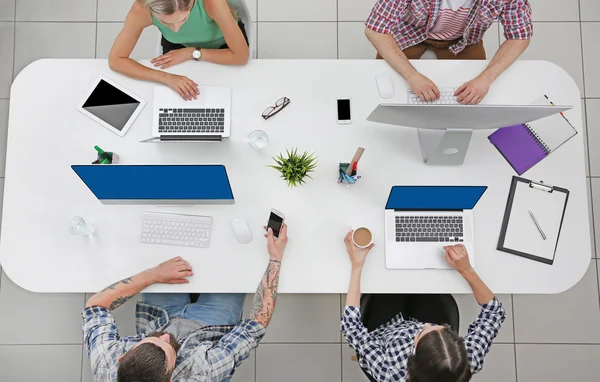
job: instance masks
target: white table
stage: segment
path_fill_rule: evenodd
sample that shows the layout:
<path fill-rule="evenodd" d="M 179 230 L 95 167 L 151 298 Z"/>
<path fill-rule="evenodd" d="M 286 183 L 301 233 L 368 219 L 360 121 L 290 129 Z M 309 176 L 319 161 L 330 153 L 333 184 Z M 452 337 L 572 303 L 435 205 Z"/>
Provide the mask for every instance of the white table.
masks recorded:
<path fill-rule="evenodd" d="M 153 84 L 131 80 L 110 71 L 106 60 L 40 60 L 23 70 L 13 84 L 11 96 L 0 262 L 7 275 L 22 288 L 37 292 L 91 292 L 180 254 L 192 264 L 195 274 L 188 285 L 154 285 L 149 291 L 254 292 L 268 261 L 262 227 L 272 206 L 286 213 L 290 239 L 281 272 L 280 293 L 345 293 L 351 269 L 342 238 L 353 226 L 364 225 L 372 228 L 376 244 L 365 265 L 362 287 L 363 292 L 468 293 L 468 286 L 455 271 L 386 270 L 384 263 L 384 207 L 392 185 L 485 185 L 490 187 L 475 209 L 476 269 L 495 293 L 559 293 L 578 283 L 588 268 L 591 252 L 582 133 L 525 174 L 531 179 L 568 188 L 571 194 L 555 262 L 552 266 L 495 251 L 513 170 L 487 140 L 490 131 L 475 131 L 464 166 L 449 168 L 434 167 L 423 164 L 416 130 L 366 122 L 366 117 L 381 100 L 374 75 L 387 72 L 394 76 L 395 102 L 406 101 L 406 83 L 381 60 L 256 60 L 241 68 L 190 62 L 172 69 L 204 85 L 227 85 L 233 88 L 232 137 L 224 143 L 142 144 L 137 142 L 151 135 Z M 202 206 L 163 208 L 102 205 L 71 170 L 69 165 L 90 163 L 95 158 L 94 145 L 120 154 L 122 163 L 223 163 L 228 169 L 236 200 L 235 206 Z M 544 61 L 519 61 L 495 83 L 485 101 L 489 103 L 528 104 L 545 92 L 557 103 L 575 105 L 567 117 L 581 133 L 581 110 L 579 89 L 563 69 Z M 148 105 L 127 135 L 121 139 L 74 109 L 91 83 L 101 72 L 147 100 Z M 211 249 L 198 249 L 140 244 L 140 216 L 144 209 L 212 215 L 214 219 Z M 292 147 L 314 151 L 320 160 L 313 180 L 298 189 L 289 189 L 276 171 L 268 167 L 272 156 Z M 418 61 L 413 64 L 441 87 L 461 84 L 481 71 L 487 62 L 467 61 Z M 350 190 L 336 183 L 337 163 L 350 160 L 358 145 L 367 148 L 358 170 L 364 178 Z M 97 226 L 94 238 L 71 236 L 66 225 L 74 214 L 84 216 Z M 245 246 L 238 243 L 231 232 L 230 221 L 238 217 L 247 219 L 255 239 Z M 353 124 L 336 124 L 336 97 L 352 96 Z M 251 150 L 244 138 L 255 129 L 264 129 L 272 141 L 264 151 Z M 291 104 L 273 119 L 264 122 L 260 112 L 283 95 L 291 98 Z"/>

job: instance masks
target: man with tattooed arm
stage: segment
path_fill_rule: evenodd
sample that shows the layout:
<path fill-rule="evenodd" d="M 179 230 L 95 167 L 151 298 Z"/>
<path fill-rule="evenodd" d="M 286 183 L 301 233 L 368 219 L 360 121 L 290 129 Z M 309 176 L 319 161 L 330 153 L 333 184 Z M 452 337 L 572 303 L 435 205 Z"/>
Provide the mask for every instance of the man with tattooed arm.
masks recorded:
<path fill-rule="evenodd" d="M 84 340 L 95 381 L 177 382 L 182 381 L 219 381 L 228 380 L 235 370 L 250 354 L 264 336 L 275 307 L 281 262 L 287 242 L 287 226 L 284 224 L 277 239 L 270 228 L 266 236 L 270 259 L 265 273 L 255 294 L 253 306 L 248 318 L 241 320 L 245 294 L 201 294 L 196 303 L 191 303 L 188 293 L 142 294 L 142 302 L 137 304 L 136 311 L 137 335 L 132 337 L 120 337 L 112 312 L 142 290 L 155 283 L 180 284 L 189 282 L 186 278 L 193 275 L 191 265 L 181 257 L 177 257 L 129 278 L 117 282 L 91 297 L 82 313 Z"/>

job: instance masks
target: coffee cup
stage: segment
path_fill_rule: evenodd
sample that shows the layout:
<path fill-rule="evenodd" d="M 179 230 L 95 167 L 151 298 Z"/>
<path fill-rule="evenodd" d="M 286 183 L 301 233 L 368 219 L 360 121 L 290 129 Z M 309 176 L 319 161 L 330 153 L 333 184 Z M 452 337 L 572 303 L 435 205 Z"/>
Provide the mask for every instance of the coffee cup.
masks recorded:
<path fill-rule="evenodd" d="M 372 244 L 373 240 L 373 236 L 371 232 L 368 228 L 364 227 L 360 227 L 355 229 L 352 234 L 352 240 L 354 245 L 359 248 L 367 248 Z"/>

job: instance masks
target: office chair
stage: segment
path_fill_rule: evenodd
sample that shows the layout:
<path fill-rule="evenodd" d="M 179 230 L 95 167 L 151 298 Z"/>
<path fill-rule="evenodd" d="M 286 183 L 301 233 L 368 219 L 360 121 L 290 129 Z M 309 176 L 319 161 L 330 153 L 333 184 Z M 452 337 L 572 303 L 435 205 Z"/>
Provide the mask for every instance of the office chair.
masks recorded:
<path fill-rule="evenodd" d="M 460 324 L 459 310 L 457 304 L 452 295 L 447 294 L 441 295 L 409 295 L 387 294 L 366 294 L 361 297 L 361 315 L 363 324 L 369 332 L 388 322 L 399 313 L 402 313 L 405 319 L 412 318 L 424 323 L 442 324 L 446 324 L 450 325 L 451 329 L 458 333 Z M 366 370 L 361 368 L 370 381 L 376 382 Z"/>
<path fill-rule="evenodd" d="M 248 7 L 245 0 L 228 0 L 230 7 L 237 13 L 241 20 L 244 24 L 249 44 L 249 58 L 251 59 L 256 56 L 255 52 L 256 48 L 256 43 L 254 40 L 254 24 Z M 159 33 L 156 50 L 156 57 L 161 56 L 163 51 L 162 47 L 161 42 L 162 35 Z"/>

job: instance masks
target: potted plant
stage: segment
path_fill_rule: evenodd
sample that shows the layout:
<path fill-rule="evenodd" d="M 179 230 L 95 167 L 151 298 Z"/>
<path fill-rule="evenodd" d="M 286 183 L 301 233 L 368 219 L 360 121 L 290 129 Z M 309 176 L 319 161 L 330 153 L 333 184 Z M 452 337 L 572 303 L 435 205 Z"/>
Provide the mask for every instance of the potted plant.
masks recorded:
<path fill-rule="evenodd" d="M 287 150 L 286 148 L 286 156 L 280 154 L 276 157 L 272 157 L 276 164 L 268 166 L 275 169 L 281 173 L 281 177 L 286 181 L 289 187 L 295 187 L 304 184 L 306 181 L 306 177 L 311 178 L 309 173 L 313 172 L 316 167 L 317 162 L 317 158 L 315 158 L 314 153 L 310 153 L 307 151 L 300 155 L 297 153 L 297 149 Z"/>

